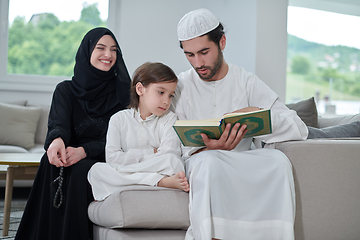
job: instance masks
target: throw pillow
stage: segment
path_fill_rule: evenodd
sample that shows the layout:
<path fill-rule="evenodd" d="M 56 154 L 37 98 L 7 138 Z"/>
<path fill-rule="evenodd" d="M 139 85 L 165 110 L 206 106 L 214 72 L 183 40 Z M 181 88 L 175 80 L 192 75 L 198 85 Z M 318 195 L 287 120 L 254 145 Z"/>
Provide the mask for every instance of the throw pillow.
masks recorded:
<path fill-rule="evenodd" d="M 315 102 L 314 97 L 295 103 L 291 104 L 287 104 L 288 108 L 296 111 L 298 115 L 304 123 L 308 126 L 314 127 L 318 128 L 318 114 Z"/>
<path fill-rule="evenodd" d="M 308 139 L 321 138 L 341 138 L 356 137 L 360 137 L 360 121 L 356 121 L 351 123 L 334 126 L 318 129 L 319 128 L 308 127 L 309 131 Z"/>
<path fill-rule="evenodd" d="M 9 104 L 4 103 L 0 103 L 0 144 L 5 145 L 12 145 L 19 146 L 24 148 L 29 149 L 35 146 L 35 134 L 37 126 L 41 112 L 41 109 L 36 107 L 28 107 Z"/>

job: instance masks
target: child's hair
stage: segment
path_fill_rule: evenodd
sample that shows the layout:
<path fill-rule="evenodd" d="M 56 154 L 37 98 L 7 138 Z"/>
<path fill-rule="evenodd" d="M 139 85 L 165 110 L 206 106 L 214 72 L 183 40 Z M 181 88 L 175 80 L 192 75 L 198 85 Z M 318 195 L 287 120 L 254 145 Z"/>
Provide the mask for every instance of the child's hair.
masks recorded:
<path fill-rule="evenodd" d="M 137 109 L 139 106 L 139 97 L 136 91 L 136 85 L 139 81 L 146 89 L 151 83 L 168 82 L 177 82 L 178 80 L 176 75 L 173 70 L 169 67 L 161 63 L 157 62 L 153 63 L 147 62 L 137 68 L 134 73 L 131 87 L 130 92 L 130 103 L 129 107 Z"/>

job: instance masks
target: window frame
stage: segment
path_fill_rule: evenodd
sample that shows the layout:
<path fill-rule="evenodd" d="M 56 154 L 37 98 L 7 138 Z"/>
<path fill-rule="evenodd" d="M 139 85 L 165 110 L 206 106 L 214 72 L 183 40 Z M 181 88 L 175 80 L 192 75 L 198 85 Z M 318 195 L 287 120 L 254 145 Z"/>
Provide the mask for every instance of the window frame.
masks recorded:
<path fill-rule="evenodd" d="M 24 91 L 31 92 L 52 92 L 57 84 L 58 83 L 66 79 L 71 79 L 71 76 L 47 76 L 41 75 L 19 74 L 8 74 L 7 71 L 8 47 L 8 34 L 9 22 L 8 18 L 9 10 L 9 0 L 1 0 L 0 3 L 0 70 L 0 91 L 3 90 Z M 109 10 L 113 9 L 110 6 L 111 3 L 113 8 L 117 6 L 116 0 L 109 0 L 109 5 L 107 25 L 110 26 L 115 26 L 115 11 L 109 11 Z"/>

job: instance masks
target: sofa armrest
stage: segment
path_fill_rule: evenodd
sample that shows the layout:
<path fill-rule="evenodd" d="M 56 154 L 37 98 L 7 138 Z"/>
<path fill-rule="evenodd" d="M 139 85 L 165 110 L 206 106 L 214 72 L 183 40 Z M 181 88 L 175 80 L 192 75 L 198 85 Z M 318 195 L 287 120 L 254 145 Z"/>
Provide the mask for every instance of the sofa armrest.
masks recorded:
<path fill-rule="evenodd" d="M 338 125 L 343 124 L 347 124 L 356 121 L 360 121 L 360 113 L 358 114 L 345 116 L 341 116 L 329 118 L 325 117 L 318 117 L 318 128 L 323 128 Z"/>
<path fill-rule="evenodd" d="M 352 138 L 350 139 L 310 139 L 303 141 L 292 141 L 275 144 L 275 148 L 280 150 L 285 153 L 290 160 L 293 166 L 295 183 L 296 199 L 296 209 L 295 232 L 297 239 L 354 239 L 355 236 L 360 236 L 360 230 L 356 227 L 360 225 L 360 210 L 359 206 L 360 200 L 360 138 Z"/>

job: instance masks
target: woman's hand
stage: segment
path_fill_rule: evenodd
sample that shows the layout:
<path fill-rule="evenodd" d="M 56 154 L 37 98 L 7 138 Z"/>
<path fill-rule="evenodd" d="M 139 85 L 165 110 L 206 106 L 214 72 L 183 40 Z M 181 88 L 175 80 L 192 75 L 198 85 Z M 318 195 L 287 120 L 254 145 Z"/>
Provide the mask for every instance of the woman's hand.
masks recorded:
<path fill-rule="evenodd" d="M 61 137 L 54 139 L 50 145 L 47 151 L 48 161 L 49 159 L 50 164 L 54 165 L 57 167 L 65 166 L 66 167 L 70 166 L 76 163 L 82 159 L 86 157 L 86 155 L 85 151 L 83 147 L 73 148 L 75 147 L 67 147 L 65 150 L 65 145 L 62 139 L 60 138 Z"/>
<path fill-rule="evenodd" d="M 48 157 L 49 163 L 58 167 L 64 166 L 66 163 L 66 156 L 65 145 L 62 139 L 60 137 L 55 139 L 54 139 L 50 145 L 47 151 L 47 155 Z"/>
<path fill-rule="evenodd" d="M 83 147 L 76 147 L 78 148 L 71 147 L 67 147 L 66 150 L 66 164 L 63 166 L 68 167 L 72 165 L 85 158 L 86 157 L 86 153 Z"/>

